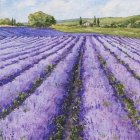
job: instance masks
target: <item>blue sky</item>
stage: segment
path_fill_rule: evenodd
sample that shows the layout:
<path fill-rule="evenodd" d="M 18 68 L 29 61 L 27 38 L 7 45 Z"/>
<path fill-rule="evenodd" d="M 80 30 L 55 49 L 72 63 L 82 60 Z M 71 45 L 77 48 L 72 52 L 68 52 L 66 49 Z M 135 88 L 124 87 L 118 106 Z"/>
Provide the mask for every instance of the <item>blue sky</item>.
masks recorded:
<path fill-rule="evenodd" d="M 12 18 L 12 17 L 17 19 L 17 21 L 23 22 L 28 21 L 28 15 L 31 13 L 38 11 L 42 11 L 52 15 L 58 20 L 63 19 L 69 19 L 83 17 L 87 17 L 91 18 L 95 15 L 98 17 L 118 16 L 123 16 L 136 15 L 140 14 L 140 0 L 0 0 L 0 18 L 4 18 L 9 17 L 7 18 Z"/>

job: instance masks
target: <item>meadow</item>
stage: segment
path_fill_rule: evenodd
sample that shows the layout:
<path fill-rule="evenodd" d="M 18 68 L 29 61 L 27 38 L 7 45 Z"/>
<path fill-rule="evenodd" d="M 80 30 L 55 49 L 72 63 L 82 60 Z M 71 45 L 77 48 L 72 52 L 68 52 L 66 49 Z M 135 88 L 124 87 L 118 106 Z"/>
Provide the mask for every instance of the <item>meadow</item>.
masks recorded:
<path fill-rule="evenodd" d="M 138 38 L 140 38 L 140 28 L 109 28 L 93 27 L 85 27 L 75 26 L 59 25 L 53 25 L 52 28 L 53 28 L 60 31 L 70 33 L 93 33 L 113 35 L 125 37 Z"/>

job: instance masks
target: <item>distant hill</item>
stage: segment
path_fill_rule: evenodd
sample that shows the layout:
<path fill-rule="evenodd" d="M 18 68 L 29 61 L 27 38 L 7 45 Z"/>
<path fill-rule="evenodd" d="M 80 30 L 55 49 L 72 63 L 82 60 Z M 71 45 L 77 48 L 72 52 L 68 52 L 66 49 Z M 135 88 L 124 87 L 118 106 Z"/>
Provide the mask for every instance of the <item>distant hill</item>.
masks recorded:
<path fill-rule="evenodd" d="M 132 24 L 136 26 L 138 25 L 140 28 L 140 15 L 134 15 L 136 16 L 122 17 L 110 17 L 100 18 L 100 25 L 104 27 L 109 26 L 117 25 L 118 26 L 128 27 L 132 25 Z M 58 25 L 62 25 L 75 26 L 79 24 L 79 19 L 71 19 L 67 20 L 61 20 L 57 22 Z M 87 22 L 93 22 L 93 18 L 83 18 L 83 22 L 89 21 Z"/>

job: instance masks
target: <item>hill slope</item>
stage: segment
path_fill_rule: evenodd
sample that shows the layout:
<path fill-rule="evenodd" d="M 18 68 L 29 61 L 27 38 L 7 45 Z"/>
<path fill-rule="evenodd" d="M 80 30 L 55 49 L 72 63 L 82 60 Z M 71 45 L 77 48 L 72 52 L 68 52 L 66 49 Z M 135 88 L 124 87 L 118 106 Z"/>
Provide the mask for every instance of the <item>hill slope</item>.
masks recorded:
<path fill-rule="evenodd" d="M 109 25 L 113 24 L 122 25 L 128 26 L 133 23 L 140 23 L 140 15 L 134 15 L 136 16 L 122 17 L 110 17 L 100 18 L 100 25 L 103 26 Z M 69 20 L 64 20 L 58 21 L 58 23 L 56 24 L 63 25 L 78 25 L 79 23 L 79 19 L 71 19 Z M 92 22 L 93 22 L 93 18 L 83 18 L 83 22 L 87 21 Z"/>

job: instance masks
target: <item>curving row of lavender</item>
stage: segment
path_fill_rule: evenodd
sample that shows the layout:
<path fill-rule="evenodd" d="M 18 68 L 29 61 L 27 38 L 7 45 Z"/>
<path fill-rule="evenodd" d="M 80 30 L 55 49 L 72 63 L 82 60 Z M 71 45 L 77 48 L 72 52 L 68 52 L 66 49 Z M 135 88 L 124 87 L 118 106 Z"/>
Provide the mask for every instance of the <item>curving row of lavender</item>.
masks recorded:
<path fill-rule="evenodd" d="M 61 140 L 67 138 L 74 140 L 140 140 L 140 39 L 125 38 L 106 35 L 88 34 L 71 34 L 64 33 L 50 29 L 16 28 L 4 27 L 0 29 L 0 140 L 50 140 L 48 139 Z M 70 90 L 79 92 L 75 93 L 69 92 Z M 68 120 L 69 126 L 65 125 Z M 81 76 L 77 77 L 76 73 L 77 73 Z M 71 113 L 72 118 L 68 117 Z M 69 130 L 65 127 L 72 128 Z"/>
<path fill-rule="evenodd" d="M 83 105 L 82 112 L 81 114 L 84 119 L 83 120 L 83 124 L 85 124 L 85 128 L 84 132 L 85 140 L 91 140 L 89 139 L 96 140 L 100 139 L 115 140 L 129 140 L 133 139 L 137 140 L 140 138 L 140 134 L 137 129 L 134 128 L 131 123 L 126 113 L 123 109 L 118 99 L 114 96 L 114 92 L 111 86 L 108 81 L 108 80 L 101 67 L 97 58 L 96 53 L 94 49 L 95 48 L 101 46 L 96 46 L 92 43 L 92 39 L 95 37 L 91 38 L 88 37 L 86 47 L 87 45 L 87 48 L 85 52 L 85 58 L 83 62 L 83 82 L 84 87 L 83 98 Z M 124 74 L 121 72 L 119 72 L 115 74 Z M 118 75 L 117 79 L 118 78 L 123 78 Z M 111 65 L 114 65 L 113 60 Z"/>
<path fill-rule="evenodd" d="M 46 29 L 39 29 L 33 28 L 21 27 L 23 28 L 17 27 L 1 27 L 0 30 L 0 34 L 1 38 L 4 37 L 8 37 L 21 36 L 21 35 L 26 37 L 27 36 L 54 36 L 58 35 L 59 36 L 64 34 L 64 33 L 54 30 L 48 28 Z"/>

